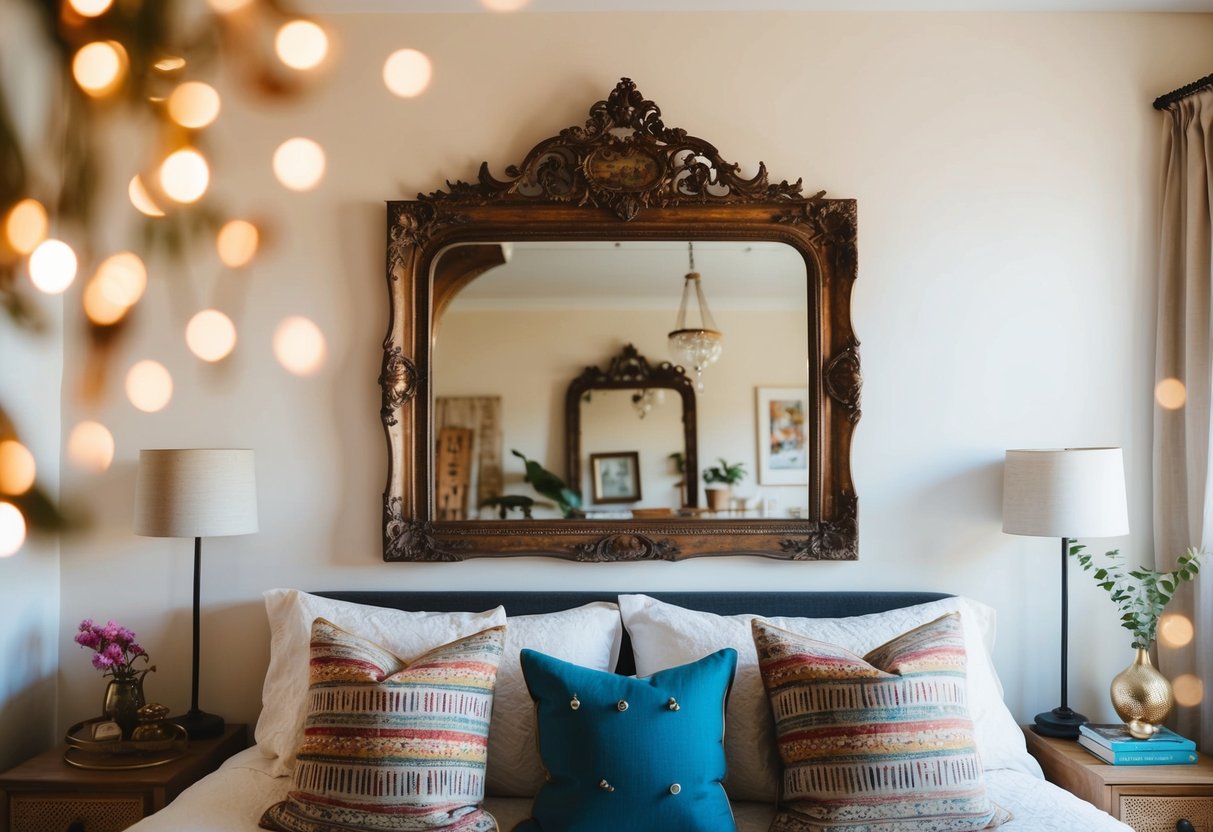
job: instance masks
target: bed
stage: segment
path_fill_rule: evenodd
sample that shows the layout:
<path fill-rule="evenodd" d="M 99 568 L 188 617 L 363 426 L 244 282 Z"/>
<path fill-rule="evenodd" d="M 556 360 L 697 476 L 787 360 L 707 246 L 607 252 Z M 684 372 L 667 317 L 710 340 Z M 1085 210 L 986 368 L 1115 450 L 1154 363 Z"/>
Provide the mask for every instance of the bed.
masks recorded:
<path fill-rule="evenodd" d="M 292 780 L 270 767 L 262 750 L 255 745 L 228 760 L 220 769 L 188 789 L 167 808 L 131 827 L 132 832 L 254 832 L 265 809 L 284 798 Z M 1125 832 L 1130 828 L 1043 779 L 1019 736 L 1017 744 L 1006 726 L 1011 717 L 1000 704 L 1005 713 L 997 715 L 1004 727 L 998 759 L 987 760 L 986 784 L 990 798 L 1014 816 L 1000 828 L 1010 832 Z M 908 592 L 677 592 L 647 594 L 661 603 L 719 616 L 754 614 L 766 617 L 793 616 L 805 619 L 849 619 L 855 616 L 896 615 L 899 611 L 935 603 L 947 604 L 956 599 L 940 593 Z M 509 617 L 536 616 L 570 610 L 595 602 L 617 602 L 620 592 L 345 592 L 316 593 L 334 601 L 398 610 L 449 612 L 489 609 L 501 604 Z M 764 802 L 733 800 L 732 804 L 739 832 L 765 832 L 774 814 L 774 806 Z M 530 798 L 488 796 L 484 807 L 495 816 L 503 832 L 530 815 Z M 635 672 L 635 657 L 626 629 L 618 653 L 617 671 L 624 674 Z"/>

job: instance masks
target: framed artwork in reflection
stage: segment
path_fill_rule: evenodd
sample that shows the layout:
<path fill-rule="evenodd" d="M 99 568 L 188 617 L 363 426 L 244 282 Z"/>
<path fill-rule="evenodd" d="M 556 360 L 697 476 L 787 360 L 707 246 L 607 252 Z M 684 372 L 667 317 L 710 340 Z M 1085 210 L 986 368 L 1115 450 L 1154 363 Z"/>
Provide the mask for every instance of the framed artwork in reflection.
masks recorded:
<path fill-rule="evenodd" d="M 593 502 L 603 504 L 637 502 L 641 500 L 641 489 L 638 451 L 624 452 L 594 453 L 590 455 Z"/>
<path fill-rule="evenodd" d="M 809 413 L 807 387 L 758 387 L 756 391 L 756 419 L 758 439 L 758 482 L 763 485 L 808 485 L 808 447 L 807 438 L 810 427 L 808 423 Z"/>

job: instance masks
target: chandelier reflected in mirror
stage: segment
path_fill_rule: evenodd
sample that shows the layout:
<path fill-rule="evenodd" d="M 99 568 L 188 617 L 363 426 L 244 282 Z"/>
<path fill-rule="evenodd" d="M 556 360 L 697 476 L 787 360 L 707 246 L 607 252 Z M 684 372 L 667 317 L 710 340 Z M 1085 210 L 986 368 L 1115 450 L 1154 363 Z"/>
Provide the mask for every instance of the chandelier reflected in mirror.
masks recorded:
<path fill-rule="evenodd" d="M 701 284 L 700 274 L 695 271 L 693 243 L 688 242 L 689 270 L 685 277 L 681 300 L 674 330 L 667 335 L 671 354 L 678 363 L 694 370 L 696 378 L 696 389 L 702 393 L 704 387 L 702 376 L 703 370 L 718 360 L 723 350 L 723 335 L 717 328 L 709 310 Z M 693 296 L 698 309 L 698 327 L 688 326 L 688 310 Z"/>

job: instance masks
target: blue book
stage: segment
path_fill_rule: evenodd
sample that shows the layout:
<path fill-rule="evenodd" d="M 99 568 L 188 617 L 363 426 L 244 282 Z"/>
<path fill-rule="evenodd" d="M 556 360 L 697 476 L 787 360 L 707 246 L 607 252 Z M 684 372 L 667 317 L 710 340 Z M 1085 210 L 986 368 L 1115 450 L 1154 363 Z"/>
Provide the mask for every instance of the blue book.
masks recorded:
<path fill-rule="evenodd" d="M 1124 724 L 1094 724 L 1088 723 L 1080 726 L 1080 734 L 1115 752 L 1128 751 L 1138 752 L 1148 750 L 1196 750 L 1195 742 L 1176 733 L 1165 727 L 1161 727 L 1155 735 L 1147 739 L 1138 739 L 1131 736 Z"/>
<path fill-rule="evenodd" d="M 1084 734 L 1080 734 L 1078 741 L 1082 747 L 1105 762 L 1114 765 L 1178 765 L 1195 764 L 1198 760 L 1197 752 L 1193 749 L 1180 749 L 1169 746 L 1152 746 L 1141 750 L 1113 751 Z M 1144 743 L 1148 741 L 1138 741 Z"/>

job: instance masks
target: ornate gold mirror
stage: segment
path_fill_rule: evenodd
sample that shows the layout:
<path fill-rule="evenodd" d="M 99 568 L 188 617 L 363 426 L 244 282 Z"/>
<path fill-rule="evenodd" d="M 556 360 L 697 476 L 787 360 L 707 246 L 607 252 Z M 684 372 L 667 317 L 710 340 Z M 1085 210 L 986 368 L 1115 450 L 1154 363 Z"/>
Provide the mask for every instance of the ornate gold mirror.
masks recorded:
<path fill-rule="evenodd" d="M 663 124 L 659 109 L 624 78 L 606 100 L 594 103 L 584 127 L 569 128 L 540 143 L 500 181 L 483 164 L 476 183 L 458 182 L 412 201 L 389 201 L 387 277 L 391 304 L 380 382 L 389 462 L 383 509 L 385 560 L 455 560 L 481 556 L 548 555 L 584 561 L 674 560 L 703 555 L 758 555 L 789 559 L 854 559 L 857 555 L 856 501 L 848 462 L 862 383 L 849 305 L 857 258 L 855 202 L 802 196 L 800 182 L 771 184 L 762 163 L 750 179 L 706 142 Z M 665 347 L 684 285 L 702 288 L 718 319 L 724 345 L 720 360 L 702 370 L 703 390 L 696 392 L 694 367 L 679 367 Z M 703 508 L 701 465 L 740 463 L 745 476 L 727 511 Z M 630 344 L 648 372 L 660 369 L 662 385 L 621 375 L 602 390 L 576 382 L 613 355 L 627 362 Z M 663 421 L 677 427 L 656 439 L 637 431 Z M 688 242 L 700 263 L 684 283 Z M 592 420 L 607 438 L 588 448 Z M 613 510 L 595 511 L 591 491 Z"/>

